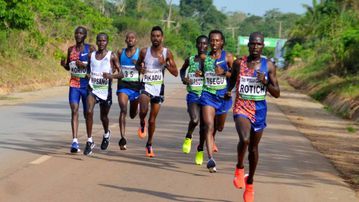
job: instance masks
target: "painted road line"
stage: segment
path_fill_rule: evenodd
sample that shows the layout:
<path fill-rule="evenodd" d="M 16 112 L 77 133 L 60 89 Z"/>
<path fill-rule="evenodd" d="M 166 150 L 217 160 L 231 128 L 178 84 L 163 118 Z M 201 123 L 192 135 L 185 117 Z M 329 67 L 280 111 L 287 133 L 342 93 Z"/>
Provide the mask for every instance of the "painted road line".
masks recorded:
<path fill-rule="evenodd" d="M 31 162 L 30 163 L 30 164 L 37 165 L 42 163 L 50 159 L 51 157 L 52 156 L 44 155 L 40 157 L 39 158 Z"/>

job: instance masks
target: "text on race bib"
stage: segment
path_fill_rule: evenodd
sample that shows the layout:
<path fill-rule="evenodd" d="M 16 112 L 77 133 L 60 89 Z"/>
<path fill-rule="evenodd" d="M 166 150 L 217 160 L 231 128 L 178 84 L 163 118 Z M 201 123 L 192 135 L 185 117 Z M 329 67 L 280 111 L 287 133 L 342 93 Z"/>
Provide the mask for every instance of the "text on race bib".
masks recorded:
<path fill-rule="evenodd" d="M 205 75 L 205 84 L 208 86 L 223 86 L 227 85 L 226 77 L 224 76 L 219 76 L 217 75 L 213 72 L 206 72 Z"/>
<path fill-rule="evenodd" d="M 127 80 L 129 81 L 133 80 L 134 81 L 138 80 L 139 76 L 139 75 L 138 71 L 133 67 L 135 66 L 122 66 L 122 72 L 124 76 L 123 80 Z"/>
<path fill-rule="evenodd" d="M 91 72 L 91 79 L 90 79 L 94 89 L 108 88 L 109 80 L 104 78 L 103 75 L 103 73 L 95 72 Z"/>
<path fill-rule="evenodd" d="M 255 77 L 241 76 L 240 79 L 238 91 L 242 98 L 252 100 L 263 100 L 265 99 L 266 91 L 266 86 L 265 86 Z"/>
<path fill-rule="evenodd" d="M 88 68 L 81 68 L 77 67 L 76 62 L 77 61 L 73 61 L 69 63 L 70 70 L 71 76 L 76 77 L 82 78 L 86 77 L 87 69 Z M 86 62 L 81 62 L 84 63 L 86 66 L 87 62 Z"/>
<path fill-rule="evenodd" d="M 189 85 L 193 87 L 202 86 L 203 86 L 203 77 L 197 77 L 196 78 L 195 73 L 188 73 L 188 78 L 189 76 L 190 83 Z"/>
<path fill-rule="evenodd" d="M 143 82 L 147 83 L 156 84 L 162 84 L 163 80 L 163 75 L 162 70 L 147 70 L 145 74 L 143 76 Z"/>

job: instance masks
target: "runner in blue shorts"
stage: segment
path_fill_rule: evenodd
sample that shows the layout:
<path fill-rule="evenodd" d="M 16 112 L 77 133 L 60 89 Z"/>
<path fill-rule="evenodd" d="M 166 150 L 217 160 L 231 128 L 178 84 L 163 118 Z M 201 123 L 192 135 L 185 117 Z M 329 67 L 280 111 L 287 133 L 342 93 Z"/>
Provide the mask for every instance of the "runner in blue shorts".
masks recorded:
<path fill-rule="evenodd" d="M 75 38 L 76 44 L 68 48 L 67 54 L 67 58 L 66 62 L 65 59 L 61 60 L 61 65 L 68 71 L 70 71 L 71 75 L 69 86 L 69 102 L 71 110 L 71 118 L 72 136 L 73 138 L 70 151 L 72 153 L 76 153 L 80 151 L 79 147 L 78 138 L 78 125 L 79 127 L 78 117 L 80 98 L 82 101 L 84 117 L 86 117 L 87 107 L 86 101 L 88 93 L 87 87 L 89 81 L 86 76 L 87 72 L 87 64 L 88 56 L 91 52 L 95 50 L 95 47 L 84 42 L 86 38 L 87 34 L 86 28 L 80 26 L 75 29 Z"/>
<path fill-rule="evenodd" d="M 192 136 L 193 132 L 199 122 L 200 124 L 200 134 L 203 133 L 203 127 L 201 127 L 203 122 L 204 121 L 200 122 L 201 117 L 200 94 L 201 96 L 203 85 L 203 75 L 200 74 L 202 71 L 207 52 L 208 44 L 208 39 L 206 35 L 202 35 L 196 38 L 197 55 L 191 56 L 186 59 L 180 71 L 180 74 L 183 84 L 187 85 L 187 91 L 188 93 L 186 98 L 187 104 L 187 110 L 190 116 L 190 120 L 188 126 L 188 130 L 182 146 L 182 151 L 187 154 L 191 152 Z M 200 135 L 200 142 L 202 141 L 204 144 L 204 135 Z M 196 164 L 202 164 L 202 162 L 198 162 L 196 158 Z M 203 153 L 203 149 L 201 152 Z"/>
<path fill-rule="evenodd" d="M 206 139 L 207 154 L 209 159 L 207 163 L 207 167 L 210 172 L 216 172 L 216 163 L 213 157 L 213 135 L 216 127 L 215 122 L 216 113 L 221 113 L 217 115 L 223 125 L 225 120 L 227 110 L 229 105 L 228 97 L 225 97 L 227 90 L 227 78 L 230 74 L 230 68 L 231 64 L 227 61 L 227 55 L 226 51 L 222 50 L 225 42 L 225 39 L 222 32 L 218 30 L 214 30 L 209 33 L 209 39 L 211 48 L 210 57 L 206 58 L 203 72 L 204 74 L 204 82 L 203 91 L 201 96 L 200 103 L 202 106 L 202 113 L 204 124 L 204 132 Z"/>
<path fill-rule="evenodd" d="M 234 64 L 232 76 L 230 79 L 227 95 L 231 96 L 231 90 L 236 84 L 236 95 L 235 104 L 233 108 L 233 114 L 235 123 L 239 138 L 237 149 L 237 162 L 234 175 L 233 183 L 235 187 L 240 189 L 245 188 L 243 195 L 244 202 L 254 202 L 254 191 L 253 180 L 258 162 L 259 154 L 258 146 L 266 126 L 266 117 L 267 109 L 266 98 L 267 90 L 273 97 L 278 98 L 280 95 L 280 90 L 276 74 L 276 69 L 274 65 L 271 61 L 261 57 L 262 51 L 264 47 L 264 37 L 262 33 L 256 32 L 250 34 L 248 46 L 250 56 L 236 60 Z M 244 158 L 247 148 L 248 150 L 249 170 L 249 175 L 245 176 L 244 167 Z"/>
<path fill-rule="evenodd" d="M 128 101 L 130 101 L 130 118 L 134 119 L 137 114 L 138 108 L 138 102 L 140 86 L 139 77 L 139 73 L 135 66 L 137 62 L 139 55 L 140 50 L 136 46 L 136 35 L 133 31 L 126 34 L 125 41 L 128 47 L 118 51 L 118 56 L 124 78 L 118 80 L 118 88 L 117 92 L 118 98 L 118 102 L 121 110 L 119 118 L 119 125 L 120 129 L 121 137 L 119 144 L 121 150 L 126 150 L 127 148 L 126 146 L 127 142 L 125 134 L 126 128 L 126 121 L 127 109 Z"/>

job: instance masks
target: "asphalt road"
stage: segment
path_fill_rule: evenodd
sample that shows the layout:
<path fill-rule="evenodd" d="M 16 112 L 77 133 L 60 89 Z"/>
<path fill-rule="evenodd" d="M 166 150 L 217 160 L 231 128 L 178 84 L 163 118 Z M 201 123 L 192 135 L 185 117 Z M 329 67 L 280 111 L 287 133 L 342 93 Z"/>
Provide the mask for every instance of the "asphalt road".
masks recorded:
<path fill-rule="evenodd" d="M 128 151 L 120 151 L 117 143 L 120 136 L 117 122 L 120 109 L 115 98 L 110 114 L 110 126 L 113 136 L 108 150 L 102 152 L 99 148 L 103 131 L 99 117 L 98 105 L 96 106 L 94 132 L 94 140 L 97 145 L 92 156 L 85 156 L 81 153 L 73 155 L 68 152 L 71 140 L 70 119 L 70 111 L 67 100 L 67 91 L 65 87 L 53 95 L 42 94 L 42 98 L 27 103 L 10 106 L 0 106 L 0 201 L 8 202 L 77 201 L 216 201 L 220 202 L 235 201 L 242 201 L 243 190 L 235 189 L 232 184 L 236 155 L 236 145 L 238 140 L 231 113 L 229 113 L 224 131 L 217 136 L 217 144 L 220 151 L 215 154 L 218 172 L 213 174 L 208 172 L 205 165 L 199 166 L 194 164 L 195 148 L 186 156 L 181 151 L 181 146 L 187 128 L 188 118 L 185 101 L 185 89 L 178 80 L 168 76 L 166 88 L 166 102 L 162 105 L 158 118 L 153 147 L 156 154 L 155 158 L 145 158 L 145 140 L 139 140 L 136 133 L 139 119 L 127 120 Z M 269 98 L 268 126 L 260 144 L 260 160 L 255 177 L 255 201 L 264 202 L 304 202 L 333 201 L 348 202 L 359 201 L 355 194 L 338 174 L 332 165 L 319 153 L 313 149 L 310 142 L 297 130 L 277 107 L 274 99 Z M 84 120 L 81 116 L 79 129 L 81 149 L 83 149 L 86 140 Z M 198 130 L 196 130 L 192 149 L 198 144 Z"/>

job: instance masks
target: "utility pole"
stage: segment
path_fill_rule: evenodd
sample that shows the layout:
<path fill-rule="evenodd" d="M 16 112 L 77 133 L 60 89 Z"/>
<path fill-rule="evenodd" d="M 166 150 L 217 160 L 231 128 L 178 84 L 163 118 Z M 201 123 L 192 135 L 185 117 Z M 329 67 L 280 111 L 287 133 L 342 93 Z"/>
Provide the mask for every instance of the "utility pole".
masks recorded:
<path fill-rule="evenodd" d="M 162 22 L 166 22 L 168 30 L 170 28 L 171 24 L 171 23 L 175 23 L 175 21 L 171 21 L 172 9 L 172 0 L 169 0 L 169 11 L 168 16 L 166 20 L 161 20 Z"/>
<path fill-rule="evenodd" d="M 279 21 L 279 27 L 278 32 L 279 38 L 282 38 L 281 34 L 282 32 L 282 21 Z"/>
<path fill-rule="evenodd" d="M 231 30 L 232 34 L 232 38 L 235 39 L 235 30 L 240 28 L 238 27 L 234 27 L 230 26 L 230 27 L 225 28 Z"/>

